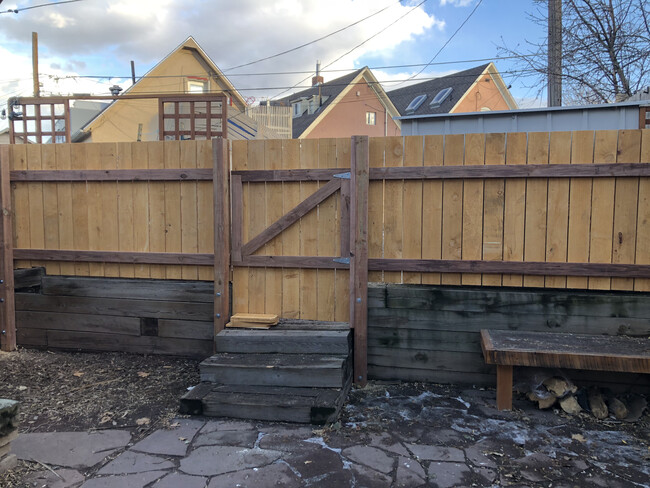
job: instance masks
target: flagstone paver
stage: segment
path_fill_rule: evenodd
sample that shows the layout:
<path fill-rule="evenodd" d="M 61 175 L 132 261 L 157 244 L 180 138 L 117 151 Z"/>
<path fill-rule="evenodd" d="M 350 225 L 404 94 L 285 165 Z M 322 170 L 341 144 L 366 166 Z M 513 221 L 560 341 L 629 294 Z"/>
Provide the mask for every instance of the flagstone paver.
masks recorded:
<path fill-rule="evenodd" d="M 369 446 L 354 446 L 343 450 L 343 455 L 352 461 L 369 467 L 377 471 L 387 474 L 393 470 L 394 466 L 394 459 L 389 456 L 382 450 Z"/>
<path fill-rule="evenodd" d="M 398 460 L 398 465 L 396 475 L 396 488 L 413 488 L 421 486 L 426 483 L 426 473 L 418 461 L 405 457 L 400 457 Z"/>
<path fill-rule="evenodd" d="M 170 474 L 169 474 L 155 484 L 155 488 L 205 488 L 207 482 L 207 478 L 198 476 L 191 476 L 175 472 Z"/>
<path fill-rule="evenodd" d="M 118 476 L 111 476 L 95 478 L 92 479 L 83 484 L 81 488 L 142 488 L 167 474 L 165 471 L 154 471 L 149 472 Z"/>
<path fill-rule="evenodd" d="M 279 458 L 283 454 L 279 451 L 258 449 L 251 449 L 227 446 L 203 446 L 195 449 L 185 458 L 180 461 L 180 470 L 185 473 L 191 475 L 210 476 L 252 468 L 263 466 L 271 463 Z"/>
<path fill-rule="evenodd" d="M 205 422 L 203 421 L 188 419 L 181 419 L 171 423 L 173 424 L 178 422 L 179 426 L 163 430 L 158 430 L 133 446 L 134 450 L 150 454 L 177 456 L 185 456 L 190 443 L 198 431 L 204 426 Z"/>
<path fill-rule="evenodd" d="M 98 471 L 99 475 L 112 474 L 121 474 L 140 473 L 150 471 L 158 471 L 176 467 L 171 461 L 158 457 L 132 451 L 126 451 L 110 462 Z"/>

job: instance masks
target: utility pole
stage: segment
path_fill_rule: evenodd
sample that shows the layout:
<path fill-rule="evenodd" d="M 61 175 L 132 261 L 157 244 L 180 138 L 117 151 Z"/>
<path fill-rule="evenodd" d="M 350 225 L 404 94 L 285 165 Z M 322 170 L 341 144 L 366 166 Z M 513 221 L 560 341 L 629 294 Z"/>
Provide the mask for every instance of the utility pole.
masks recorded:
<path fill-rule="evenodd" d="M 36 32 L 32 32 L 32 53 L 33 75 L 33 83 L 34 97 L 39 97 L 40 95 L 39 77 L 38 70 L 38 35 Z"/>
<path fill-rule="evenodd" d="M 562 0 L 548 0 L 548 86 L 547 103 L 549 107 L 562 106 Z"/>

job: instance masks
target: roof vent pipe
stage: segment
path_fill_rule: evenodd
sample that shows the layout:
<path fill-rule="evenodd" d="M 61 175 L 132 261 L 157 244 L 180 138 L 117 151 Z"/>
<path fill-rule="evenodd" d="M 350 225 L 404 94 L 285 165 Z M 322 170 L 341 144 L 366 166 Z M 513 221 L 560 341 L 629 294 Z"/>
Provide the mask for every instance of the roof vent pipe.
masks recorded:
<path fill-rule="evenodd" d="M 320 74 L 320 61 L 317 61 L 316 66 L 316 74 L 317 75 L 312 78 L 312 86 L 316 86 L 320 85 L 324 83 L 324 79 Z"/>

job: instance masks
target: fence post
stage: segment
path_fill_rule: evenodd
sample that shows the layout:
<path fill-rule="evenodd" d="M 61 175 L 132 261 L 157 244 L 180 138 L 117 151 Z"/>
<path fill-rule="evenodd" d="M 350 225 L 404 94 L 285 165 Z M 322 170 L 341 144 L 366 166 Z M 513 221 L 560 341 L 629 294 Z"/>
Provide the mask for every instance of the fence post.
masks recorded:
<path fill-rule="evenodd" d="M 6 351 L 12 351 L 16 349 L 15 306 L 14 297 L 13 237 L 10 173 L 9 145 L 0 145 L 0 208 L 2 213 L 0 217 L 0 332 L 1 350 Z"/>
<path fill-rule="evenodd" d="M 213 179 L 214 201 L 214 335 L 223 330 L 230 317 L 230 208 L 229 185 L 230 164 L 229 159 L 228 140 L 221 137 L 213 139 Z"/>
<path fill-rule="evenodd" d="M 350 325 L 354 330 L 354 382 L 361 386 L 365 386 L 367 382 L 367 325 L 368 305 L 367 301 L 368 289 L 368 199 L 369 177 L 369 136 L 352 136 L 350 199 Z"/>

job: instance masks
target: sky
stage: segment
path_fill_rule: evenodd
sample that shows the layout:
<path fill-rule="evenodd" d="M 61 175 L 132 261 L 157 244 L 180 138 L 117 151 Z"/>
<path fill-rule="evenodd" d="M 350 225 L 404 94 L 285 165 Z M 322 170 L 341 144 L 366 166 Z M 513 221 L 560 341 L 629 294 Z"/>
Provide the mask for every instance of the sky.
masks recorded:
<path fill-rule="evenodd" d="M 83 93 L 108 94 L 110 85 L 130 86 L 130 62 L 134 60 L 137 76 L 143 75 L 191 34 L 249 103 L 255 103 L 262 99 L 286 95 L 309 86 L 318 59 L 326 82 L 367 65 L 387 90 L 401 86 L 405 80 L 422 80 L 445 75 L 484 63 L 500 55 L 498 46 L 516 47 L 545 38 L 545 31 L 526 16 L 535 8 L 533 0 L 186 0 L 81 0 L 40 7 L 56 0 L 0 0 L 0 109 L 5 108 L 8 96 L 32 96 L 32 32 L 38 32 L 39 58 L 39 77 L 42 95 Z M 519 66 L 509 59 L 494 59 L 495 64 L 522 108 L 543 104 L 544 92 L 530 85 Z M 323 38 L 289 53 L 259 62 L 254 62 Z M 7 121 L 0 121 L 0 130 Z"/>

